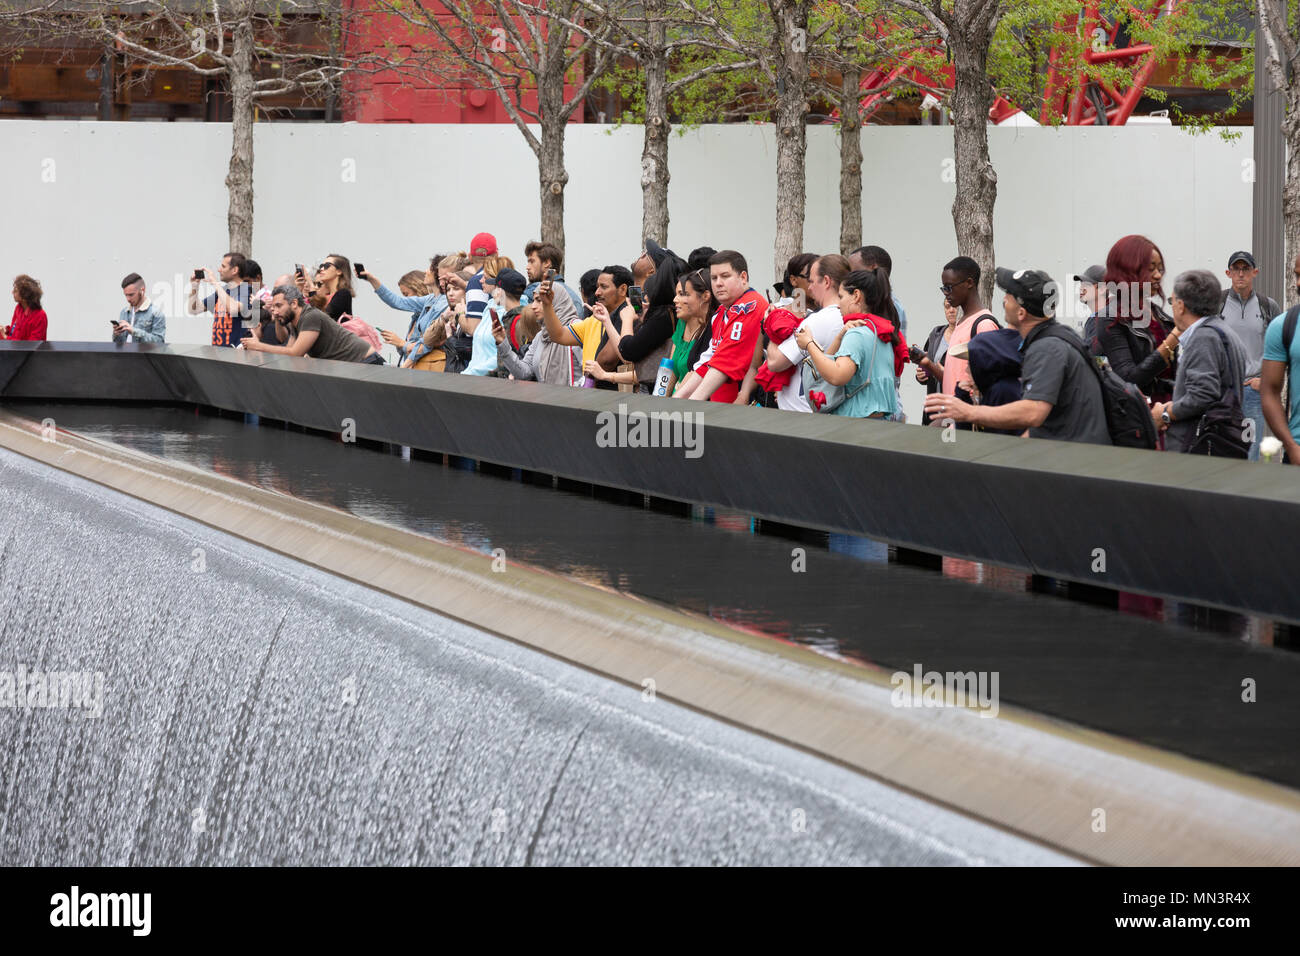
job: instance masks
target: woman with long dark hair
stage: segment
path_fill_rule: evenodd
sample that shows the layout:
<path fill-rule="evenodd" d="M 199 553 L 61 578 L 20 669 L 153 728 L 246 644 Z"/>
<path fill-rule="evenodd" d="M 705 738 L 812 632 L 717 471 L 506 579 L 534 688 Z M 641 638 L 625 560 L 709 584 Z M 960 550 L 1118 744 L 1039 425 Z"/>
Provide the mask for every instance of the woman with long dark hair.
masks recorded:
<path fill-rule="evenodd" d="M 806 350 L 817 372 L 828 384 L 844 387 L 845 399 L 830 413 L 847 417 L 887 419 L 897 408 L 896 382 L 907 359 L 907 346 L 897 326 L 897 313 L 893 304 L 888 275 L 882 268 L 850 272 L 840 283 L 839 303 L 846 326 L 829 351 L 822 351 L 805 324 L 795 334 L 799 347 Z M 809 402 L 816 407 L 816 392 L 809 392 Z"/>
<path fill-rule="evenodd" d="M 336 321 L 340 321 L 342 316 L 351 314 L 353 305 L 353 288 L 351 280 L 352 266 L 349 259 L 338 254 L 329 254 L 318 266 L 313 281 L 299 275 L 297 282 L 309 299 L 312 305 L 323 310 Z"/>
<path fill-rule="evenodd" d="M 45 311 L 40 307 L 43 291 L 39 282 L 28 275 L 20 274 L 14 280 L 12 291 L 13 298 L 16 304 L 10 325 L 3 329 L 3 338 L 15 340 L 44 341 L 47 337 L 48 320 Z"/>
<path fill-rule="evenodd" d="M 685 269 L 685 262 L 669 252 L 656 266 L 656 270 L 645 282 L 643 315 L 622 323 L 622 329 L 614 329 L 610 320 L 607 331 L 616 342 L 622 360 L 635 364 L 636 391 L 646 393 L 652 392 L 660 362 L 672 353 L 676 322 L 674 301 L 679 278 Z"/>
<path fill-rule="evenodd" d="M 709 266 L 687 272 L 678 280 L 673 301 L 676 321 L 672 337 L 672 358 L 676 385 L 680 386 L 692 373 L 710 343 L 710 321 L 718 309 L 718 304 L 713 294 L 709 274 Z"/>
<path fill-rule="evenodd" d="M 1163 257 L 1158 247 L 1146 236 L 1130 235 L 1117 240 L 1107 255 L 1105 279 L 1106 300 L 1100 304 L 1096 323 L 1097 339 L 1091 344 L 1094 354 L 1106 356 L 1112 370 L 1123 379 L 1136 385 L 1154 401 L 1167 401 L 1171 398 L 1176 370 L 1174 357 L 1180 333 L 1154 300 L 1163 297 L 1161 282 L 1165 269 Z"/>

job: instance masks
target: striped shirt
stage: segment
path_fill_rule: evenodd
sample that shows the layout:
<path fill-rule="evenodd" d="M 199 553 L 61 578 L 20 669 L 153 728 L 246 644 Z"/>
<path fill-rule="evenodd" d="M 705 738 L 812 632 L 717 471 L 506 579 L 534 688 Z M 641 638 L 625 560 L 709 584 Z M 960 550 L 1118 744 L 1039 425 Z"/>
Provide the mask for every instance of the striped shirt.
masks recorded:
<path fill-rule="evenodd" d="M 484 274 L 481 269 L 467 282 L 465 301 L 467 318 L 474 319 L 482 319 L 485 309 L 490 300 L 490 295 L 485 291 L 483 283 Z"/>

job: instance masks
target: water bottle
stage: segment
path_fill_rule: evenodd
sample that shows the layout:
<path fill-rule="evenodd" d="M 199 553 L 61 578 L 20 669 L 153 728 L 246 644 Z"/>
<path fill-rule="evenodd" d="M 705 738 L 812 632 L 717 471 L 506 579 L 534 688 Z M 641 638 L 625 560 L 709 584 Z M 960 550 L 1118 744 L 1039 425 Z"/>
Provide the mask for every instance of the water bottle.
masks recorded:
<path fill-rule="evenodd" d="M 675 373 L 672 358 L 663 358 L 659 365 L 653 390 L 653 396 L 665 397 L 669 395 L 675 383 Z"/>

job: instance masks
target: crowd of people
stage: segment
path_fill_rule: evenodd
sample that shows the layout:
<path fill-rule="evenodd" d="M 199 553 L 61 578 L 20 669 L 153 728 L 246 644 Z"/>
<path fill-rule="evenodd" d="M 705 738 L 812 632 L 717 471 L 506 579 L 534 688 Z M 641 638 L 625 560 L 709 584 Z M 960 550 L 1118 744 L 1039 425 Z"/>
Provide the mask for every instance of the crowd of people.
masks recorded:
<path fill-rule="evenodd" d="M 971 257 L 956 256 L 939 270 L 944 321 L 930 330 L 921 347 L 907 344 L 906 312 L 891 287 L 892 260 L 884 248 L 868 245 L 847 255 L 802 253 L 794 257 L 771 296 L 755 290 L 742 253 L 700 246 L 684 258 L 650 240 L 634 262 L 590 268 L 572 287 L 564 279 L 564 251 L 546 242 L 528 242 L 518 269 L 489 233 L 479 233 L 464 251 L 434 256 L 426 268 L 405 272 L 392 288 L 361 264 L 331 253 L 312 270 L 300 264 L 266 284 L 259 263 L 235 252 L 223 256 L 218 270 L 195 269 L 187 302 L 190 314 L 211 314 L 213 346 L 382 365 L 385 343 L 403 368 L 654 394 L 688 400 L 762 406 L 792 412 L 904 422 L 898 385 L 908 363 L 925 390 L 923 426 L 1256 459 L 1268 424 L 1289 462 L 1300 462 L 1300 402 L 1292 408 L 1284 389 L 1291 370 L 1300 363 L 1296 317 L 1253 288 L 1259 271 L 1250 251 L 1228 256 L 1226 288 L 1206 269 L 1184 270 L 1164 293 L 1165 261 L 1156 243 L 1141 235 L 1124 236 L 1111 247 L 1105 261 L 1073 276 L 1088 314 L 1081 336 L 1058 319 L 1062 286 L 1044 271 L 997 269 L 1000 315 L 981 300 L 981 268 Z M 164 342 L 167 318 L 134 272 L 121 282 L 126 305 L 112 324 L 114 342 Z M 47 327 L 39 282 L 23 274 L 14 280 L 15 312 L 4 338 L 44 339 Z M 359 283 L 368 283 L 380 304 L 404 316 L 406 329 L 390 330 L 354 316 Z"/>

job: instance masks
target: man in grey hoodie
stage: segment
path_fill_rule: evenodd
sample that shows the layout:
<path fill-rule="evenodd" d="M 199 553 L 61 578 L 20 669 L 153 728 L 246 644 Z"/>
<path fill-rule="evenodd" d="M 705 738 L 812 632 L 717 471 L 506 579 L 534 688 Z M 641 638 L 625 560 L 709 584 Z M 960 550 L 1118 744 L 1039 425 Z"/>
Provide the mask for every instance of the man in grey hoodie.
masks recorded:
<path fill-rule="evenodd" d="M 1247 353 L 1239 338 L 1219 314 L 1222 291 L 1216 276 L 1206 270 L 1188 270 L 1175 279 L 1170 300 L 1174 321 L 1180 332 L 1178 365 L 1172 401 L 1153 405 L 1151 412 L 1156 426 L 1164 430 L 1166 451 L 1183 452 L 1193 437 L 1202 416 L 1215 408 L 1241 408 Z"/>
<path fill-rule="evenodd" d="M 522 358 L 518 357 L 505 336 L 497 344 L 497 352 L 500 365 L 516 380 L 534 380 L 551 384 L 570 386 L 582 382 L 581 349 L 558 344 L 550 339 L 543 313 L 550 310 L 562 326 L 578 318 L 577 310 L 565 287 L 558 283 L 542 282 L 534 293 L 532 302 L 524 308 L 537 310 L 540 328 Z"/>
<path fill-rule="evenodd" d="M 1261 397 L 1261 368 L 1265 334 L 1270 320 L 1282 311 L 1274 300 L 1255 291 L 1254 282 L 1260 272 L 1250 251 L 1241 250 L 1231 254 L 1226 274 L 1230 282 L 1229 288 L 1223 292 L 1219 311 L 1228 327 L 1236 332 L 1247 352 L 1246 380 L 1243 395 L 1243 412 L 1245 417 L 1254 421 L 1254 438 L 1250 454 L 1250 460 L 1257 460 L 1259 455 L 1259 443 L 1264 434 L 1264 421 Z"/>

